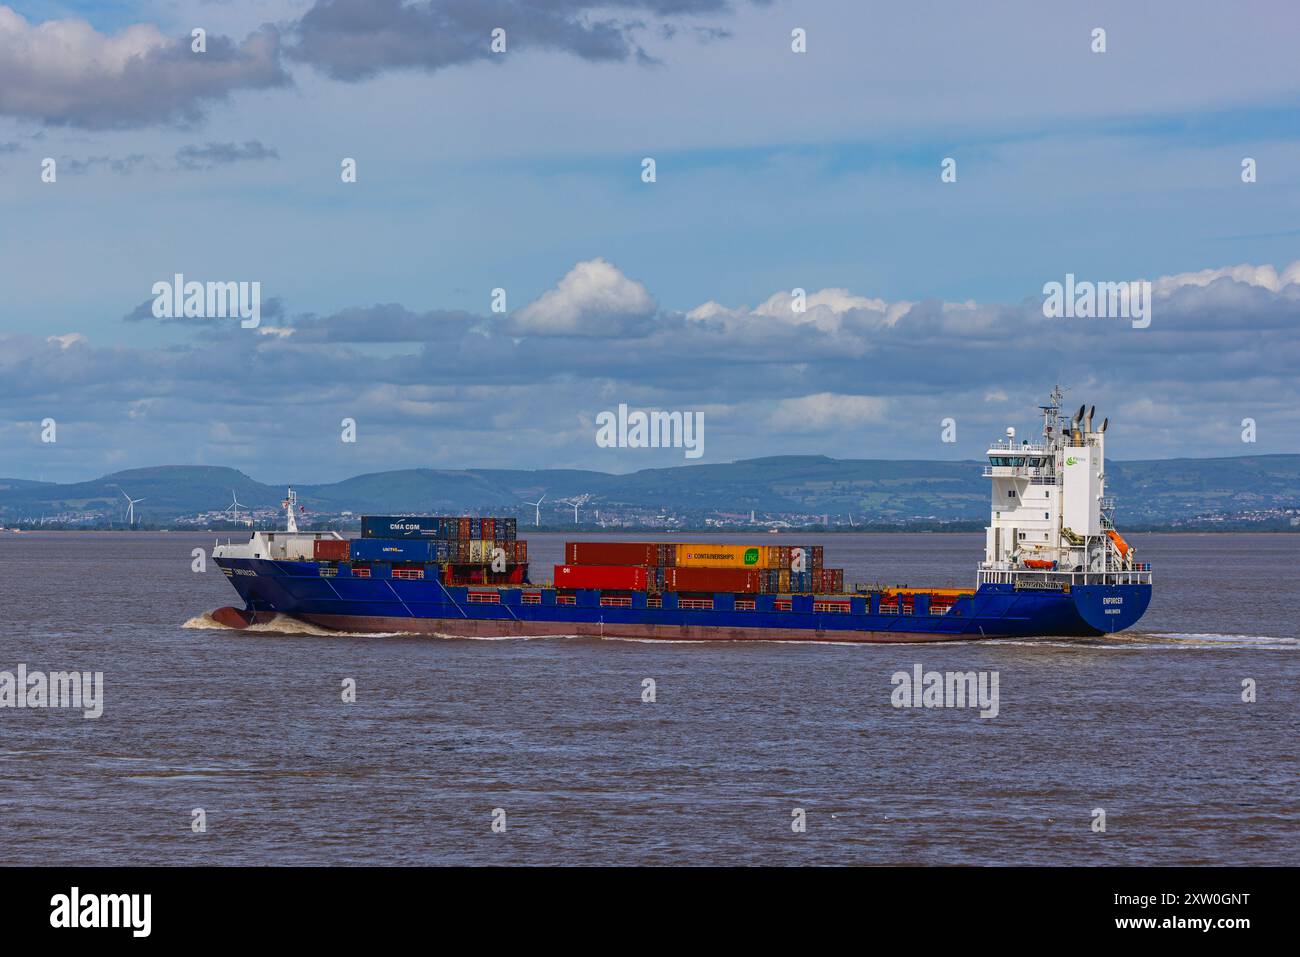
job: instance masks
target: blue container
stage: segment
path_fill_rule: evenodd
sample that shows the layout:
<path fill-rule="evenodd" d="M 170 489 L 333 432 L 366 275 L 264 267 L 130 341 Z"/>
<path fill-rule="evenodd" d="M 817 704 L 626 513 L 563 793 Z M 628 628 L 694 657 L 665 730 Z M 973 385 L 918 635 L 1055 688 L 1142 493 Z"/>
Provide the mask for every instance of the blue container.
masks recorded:
<path fill-rule="evenodd" d="M 355 561 L 383 561 L 425 563 L 431 560 L 432 543 L 424 540 L 407 538 L 400 539 L 361 538 L 350 541 L 350 557 Z"/>
<path fill-rule="evenodd" d="M 363 516 L 362 521 L 362 539 L 429 539 L 435 537 L 437 529 L 437 520 L 427 516 Z"/>

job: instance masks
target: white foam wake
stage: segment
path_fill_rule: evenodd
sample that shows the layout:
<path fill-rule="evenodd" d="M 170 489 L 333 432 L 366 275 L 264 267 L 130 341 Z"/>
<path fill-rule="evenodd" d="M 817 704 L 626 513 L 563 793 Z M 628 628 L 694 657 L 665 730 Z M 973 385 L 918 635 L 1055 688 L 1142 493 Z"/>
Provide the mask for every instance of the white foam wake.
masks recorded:
<path fill-rule="evenodd" d="M 270 621 L 256 623 L 241 629 L 232 628 L 213 619 L 208 612 L 191 618 L 181 626 L 185 629 L 207 629 L 237 631 L 258 634 L 301 635 L 328 637 L 349 637 L 370 638 L 416 636 L 416 633 L 398 632 L 354 632 L 322 628 L 301 620 L 283 615 L 278 615 Z"/>

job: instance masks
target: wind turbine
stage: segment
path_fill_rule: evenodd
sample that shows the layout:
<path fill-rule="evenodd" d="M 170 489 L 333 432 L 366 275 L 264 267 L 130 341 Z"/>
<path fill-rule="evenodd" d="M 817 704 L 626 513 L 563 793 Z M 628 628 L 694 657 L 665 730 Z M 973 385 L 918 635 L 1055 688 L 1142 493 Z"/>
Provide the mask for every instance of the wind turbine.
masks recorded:
<path fill-rule="evenodd" d="M 124 496 L 127 502 L 126 516 L 129 529 L 134 526 L 135 517 L 134 510 L 135 505 L 145 500 L 144 498 L 137 499 L 133 499 L 119 486 L 117 486 Z"/>
<path fill-rule="evenodd" d="M 535 507 L 535 527 L 540 527 L 540 506 L 545 497 L 545 493 L 543 493 L 536 502 L 530 502 L 526 501 L 522 504 L 531 505 Z"/>
<path fill-rule="evenodd" d="M 579 508 L 587 503 L 592 498 L 588 492 L 567 500 L 560 500 L 567 504 L 572 505 L 574 510 L 574 525 L 578 524 L 579 520 Z"/>
<path fill-rule="evenodd" d="M 238 509 L 247 507 L 243 503 L 239 503 L 235 492 L 232 488 L 232 504 L 224 510 L 222 514 L 227 514 L 233 512 L 233 517 L 236 522 L 240 522 Z M 251 516 L 247 523 L 251 526 Z"/>

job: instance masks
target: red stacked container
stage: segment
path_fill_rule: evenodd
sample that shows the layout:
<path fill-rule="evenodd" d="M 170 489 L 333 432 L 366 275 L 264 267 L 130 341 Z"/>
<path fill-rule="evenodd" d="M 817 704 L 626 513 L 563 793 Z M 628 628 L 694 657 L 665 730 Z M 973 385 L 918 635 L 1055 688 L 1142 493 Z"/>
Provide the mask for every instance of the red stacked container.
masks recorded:
<path fill-rule="evenodd" d="M 349 541 L 333 539 L 316 539 L 313 544 L 313 559 L 317 561 L 346 561 L 349 557 Z"/>
<path fill-rule="evenodd" d="M 659 546 L 653 543 L 610 542 L 567 542 L 565 556 L 567 565 L 602 565 L 653 566 L 659 564 Z"/>
<path fill-rule="evenodd" d="M 607 566 L 566 564 L 555 566 L 554 579 L 556 588 L 608 589 L 606 590 L 645 590 L 647 583 L 647 569 L 643 566 Z"/>
<path fill-rule="evenodd" d="M 664 569 L 664 587 L 666 591 L 691 592 L 718 592 L 757 593 L 761 591 L 760 575 L 758 569 L 697 567 L 674 567 Z"/>

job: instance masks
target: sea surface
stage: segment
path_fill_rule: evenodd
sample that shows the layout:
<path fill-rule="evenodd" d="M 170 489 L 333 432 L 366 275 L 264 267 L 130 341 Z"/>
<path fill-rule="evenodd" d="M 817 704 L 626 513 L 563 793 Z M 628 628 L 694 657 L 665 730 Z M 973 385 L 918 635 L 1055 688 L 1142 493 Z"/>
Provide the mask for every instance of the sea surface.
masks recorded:
<path fill-rule="evenodd" d="M 104 677 L 103 715 L 95 720 L 70 710 L 0 708 L 0 864 L 840 864 L 1300 864 L 1297 725 L 1300 697 L 1300 534 L 1132 535 L 1140 557 L 1156 567 L 1155 598 L 1139 629 L 1103 639 L 999 641 L 900 646 L 680 643 L 574 638 L 483 640 L 313 633 L 278 623 L 244 632 L 216 627 L 204 613 L 238 601 L 218 568 L 192 571 L 192 549 L 211 550 L 213 536 L 184 533 L 0 533 L 0 671 L 100 671 Z M 983 536 L 960 534 L 837 534 L 818 537 L 850 581 L 970 586 Z M 999 714 L 985 719 L 973 708 L 894 708 L 892 674 L 923 670 L 997 672 Z M 536 578 L 562 555 L 564 534 L 529 534 Z M 646 678 L 655 681 L 655 703 L 641 701 Z M 355 681 L 356 702 L 342 700 L 346 680 Z M 1255 701 L 1242 701 L 1246 681 L 1254 682 Z M 773 542 L 775 535 L 726 538 Z"/>

